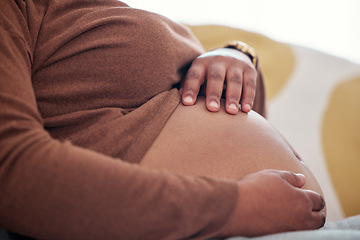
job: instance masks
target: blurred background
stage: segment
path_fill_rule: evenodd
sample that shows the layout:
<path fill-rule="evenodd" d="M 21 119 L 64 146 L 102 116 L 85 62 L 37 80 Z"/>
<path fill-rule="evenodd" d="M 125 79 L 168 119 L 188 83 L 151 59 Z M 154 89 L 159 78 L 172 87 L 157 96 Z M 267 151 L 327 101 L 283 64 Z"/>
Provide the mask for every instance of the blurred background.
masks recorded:
<path fill-rule="evenodd" d="M 183 0 L 179 1 L 167 0 L 125 0 L 130 6 L 156 12 L 183 23 L 191 25 L 210 24 L 220 24 L 263 34 L 275 40 L 307 47 L 311 48 L 344 58 L 360 64 L 360 1 L 356 0 L 303 0 L 299 1 L 277 0 L 224 0 L 220 1 L 206 0 Z"/>

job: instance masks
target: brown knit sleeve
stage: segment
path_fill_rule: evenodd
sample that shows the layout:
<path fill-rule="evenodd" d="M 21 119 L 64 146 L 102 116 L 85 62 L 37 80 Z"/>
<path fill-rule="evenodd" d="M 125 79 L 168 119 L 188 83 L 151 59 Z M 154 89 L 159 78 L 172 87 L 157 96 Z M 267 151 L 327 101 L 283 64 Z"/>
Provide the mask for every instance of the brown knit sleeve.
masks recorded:
<path fill-rule="evenodd" d="M 161 239 L 200 238 L 210 237 L 217 233 L 229 218 L 235 205 L 237 194 L 236 182 L 206 178 L 197 178 L 181 176 L 142 168 L 83 148 L 77 147 L 68 142 L 61 142 L 54 139 L 44 130 L 42 118 L 38 111 L 31 78 L 32 48 L 36 43 L 29 35 L 29 30 L 35 26 L 29 24 L 29 10 L 41 14 L 32 1 L 0 1 L 0 195 L 0 227 L 38 239 Z M 33 20 L 39 21 L 40 15 Z"/>

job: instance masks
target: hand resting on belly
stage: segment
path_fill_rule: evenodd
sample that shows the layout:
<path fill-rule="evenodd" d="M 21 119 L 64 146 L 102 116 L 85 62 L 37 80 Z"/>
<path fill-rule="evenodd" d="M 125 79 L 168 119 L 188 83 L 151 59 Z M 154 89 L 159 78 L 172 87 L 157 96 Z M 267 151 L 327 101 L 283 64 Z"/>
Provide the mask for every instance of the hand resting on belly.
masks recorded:
<path fill-rule="evenodd" d="M 253 236 L 269 233 L 293 230 L 314 229 L 323 226 L 325 219 L 325 212 L 321 188 L 313 175 L 303 162 L 299 159 L 285 139 L 267 121 L 254 111 L 247 113 L 240 112 L 235 115 L 226 114 L 223 106 L 218 114 L 210 112 L 205 108 L 205 99 L 199 98 L 194 106 L 179 105 L 139 165 L 152 168 L 166 170 L 181 174 L 196 176 L 205 176 L 239 180 L 239 203 L 234 215 L 235 229 L 229 228 L 224 232 L 224 236 L 241 235 Z M 299 173 L 305 176 L 298 176 L 291 173 Z M 243 222 L 239 217 L 246 218 Z M 254 229 L 249 226 L 250 222 Z"/>

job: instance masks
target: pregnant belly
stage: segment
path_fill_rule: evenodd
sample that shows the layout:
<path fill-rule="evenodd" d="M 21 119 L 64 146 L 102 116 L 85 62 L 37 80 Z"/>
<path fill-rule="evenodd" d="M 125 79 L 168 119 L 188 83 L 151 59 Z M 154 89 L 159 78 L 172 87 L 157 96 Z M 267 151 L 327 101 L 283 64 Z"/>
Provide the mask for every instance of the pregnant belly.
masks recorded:
<path fill-rule="evenodd" d="M 286 170 L 298 173 L 302 173 L 308 178 L 304 188 L 321 193 L 320 187 L 313 175 L 303 162 L 298 159 L 285 139 L 263 118 L 258 114 L 254 112 L 247 114 L 241 112 L 236 115 L 229 115 L 222 110 L 217 113 L 212 113 L 206 110 L 204 99 L 200 98 L 194 106 L 188 107 L 179 105 L 152 146 L 143 159 L 140 164 L 148 167 L 170 171 L 182 174 L 197 176 L 208 176 L 232 179 L 238 179 L 247 174 L 265 169 L 271 169 Z"/>

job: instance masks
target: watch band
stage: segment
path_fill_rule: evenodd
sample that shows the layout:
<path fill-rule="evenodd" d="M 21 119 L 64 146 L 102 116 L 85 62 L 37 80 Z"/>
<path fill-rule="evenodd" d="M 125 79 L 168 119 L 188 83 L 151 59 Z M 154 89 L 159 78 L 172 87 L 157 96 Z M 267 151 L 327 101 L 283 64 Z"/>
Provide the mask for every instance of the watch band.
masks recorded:
<path fill-rule="evenodd" d="M 243 42 L 239 41 L 232 41 L 228 43 L 229 44 L 224 47 L 226 48 L 230 48 L 238 50 L 242 52 L 248 56 L 252 62 L 255 68 L 257 68 L 258 58 L 255 49 Z"/>

